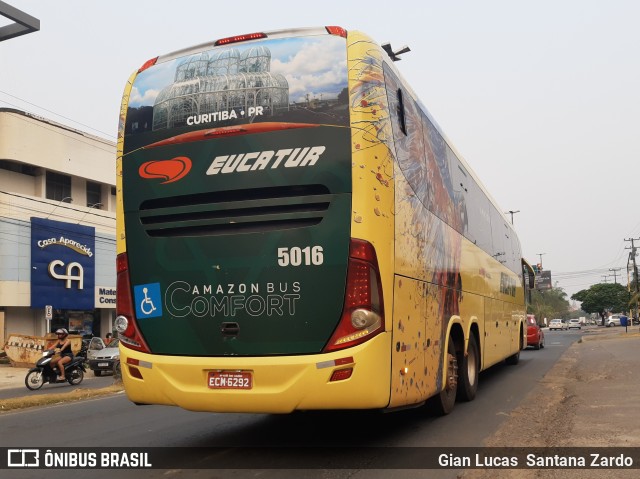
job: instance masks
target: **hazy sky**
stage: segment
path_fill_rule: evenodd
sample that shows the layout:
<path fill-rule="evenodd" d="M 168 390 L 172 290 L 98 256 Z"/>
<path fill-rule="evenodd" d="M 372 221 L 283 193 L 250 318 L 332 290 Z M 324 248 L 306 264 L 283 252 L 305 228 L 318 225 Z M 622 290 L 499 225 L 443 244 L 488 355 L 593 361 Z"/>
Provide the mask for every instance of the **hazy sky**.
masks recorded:
<path fill-rule="evenodd" d="M 115 140 L 122 92 L 129 75 L 151 57 L 235 34 L 296 27 L 335 25 L 366 32 L 379 43 L 391 42 L 395 49 L 407 44 L 411 49 L 396 66 L 505 212 L 519 210 L 513 219 L 527 260 L 536 264 L 542 258 L 544 268 L 552 270 L 552 279 L 570 295 L 601 281 L 619 267 L 618 282 L 626 284 L 629 238 L 640 238 L 639 188 L 640 152 L 640 27 L 640 2 L 633 0 L 539 0 L 532 2 L 510 0 L 306 1 L 250 1 L 234 2 L 195 0 L 162 3 L 156 0 L 114 0 L 95 2 L 68 0 L 4 0 L 11 5 L 41 20 L 41 31 L 0 43 L 0 106 L 27 110 L 85 131 Z M 0 19 L 0 26 L 10 22 Z"/>

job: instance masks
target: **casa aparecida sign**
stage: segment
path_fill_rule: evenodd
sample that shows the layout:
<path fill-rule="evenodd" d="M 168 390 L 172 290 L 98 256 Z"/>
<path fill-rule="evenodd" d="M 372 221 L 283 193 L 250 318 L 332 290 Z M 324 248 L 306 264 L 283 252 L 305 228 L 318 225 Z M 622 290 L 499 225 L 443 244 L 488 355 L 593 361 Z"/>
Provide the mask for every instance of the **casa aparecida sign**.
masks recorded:
<path fill-rule="evenodd" d="M 32 217 L 31 222 L 31 307 L 38 308 L 50 305 L 57 309 L 70 309 L 87 310 L 95 308 L 95 228 L 86 226 Z"/>

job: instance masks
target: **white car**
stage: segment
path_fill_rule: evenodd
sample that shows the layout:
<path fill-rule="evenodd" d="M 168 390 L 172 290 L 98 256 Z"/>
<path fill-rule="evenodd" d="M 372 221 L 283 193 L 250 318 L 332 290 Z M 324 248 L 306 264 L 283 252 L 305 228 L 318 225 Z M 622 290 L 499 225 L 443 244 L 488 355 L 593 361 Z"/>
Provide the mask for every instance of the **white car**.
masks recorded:
<path fill-rule="evenodd" d="M 101 376 L 104 372 L 115 373 L 117 368 L 119 368 L 119 339 L 113 339 L 107 346 L 100 337 L 93 337 L 90 343 L 87 355 L 87 360 L 90 368 L 93 372 L 95 376 Z"/>
<path fill-rule="evenodd" d="M 610 316 L 609 316 L 607 320 L 606 321 L 606 325 L 607 327 L 616 326 L 620 326 L 621 324 L 620 314 L 614 314 Z"/>
<path fill-rule="evenodd" d="M 581 329 L 581 324 L 579 319 L 570 319 L 568 327 L 568 329 L 574 329 L 572 328 Z"/>
<path fill-rule="evenodd" d="M 549 329 L 552 330 L 558 329 L 561 330 L 565 330 L 567 329 L 567 325 L 560 319 L 552 319 L 549 324 Z"/>

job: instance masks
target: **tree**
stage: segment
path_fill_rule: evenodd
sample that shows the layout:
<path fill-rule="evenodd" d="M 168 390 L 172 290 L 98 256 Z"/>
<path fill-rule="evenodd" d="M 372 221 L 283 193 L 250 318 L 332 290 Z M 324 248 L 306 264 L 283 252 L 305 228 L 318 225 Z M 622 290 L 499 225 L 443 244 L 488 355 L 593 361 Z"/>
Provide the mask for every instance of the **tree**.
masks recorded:
<path fill-rule="evenodd" d="M 604 283 L 593 285 L 588 289 L 580 291 L 571 296 L 571 299 L 582 302 L 582 310 L 588 313 L 598 313 L 602 320 L 604 326 L 604 320 L 607 312 L 616 312 L 625 311 L 629 302 L 629 294 L 626 288 L 620 284 Z"/>
<path fill-rule="evenodd" d="M 569 303 L 566 299 L 566 294 L 562 288 L 551 288 L 553 289 L 542 291 L 532 290 L 532 298 L 531 302 L 528 306 L 528 312 L 535 315 L 538 321 L 542 322 L 543 318 L 548 318 L 549 320 L 553 318 L 566 318 L 569 313 Z"/>

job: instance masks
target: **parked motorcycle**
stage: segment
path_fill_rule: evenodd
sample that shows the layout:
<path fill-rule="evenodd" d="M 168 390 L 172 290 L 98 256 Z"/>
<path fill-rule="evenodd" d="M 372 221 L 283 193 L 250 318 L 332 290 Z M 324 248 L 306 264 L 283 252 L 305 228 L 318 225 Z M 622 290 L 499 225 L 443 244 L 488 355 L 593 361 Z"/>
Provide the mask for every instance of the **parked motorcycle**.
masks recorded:
<path fill-rule="evenodd" d="M 38 390 L 47 382 L 52 384 L 68 382 L 72 385 L 77 385 L 81 383 L 84 377 L 85 367 L 84 362 L 85 358 L 81 356 L 75 356 L 71 362 L 65 364 L 65 380 L 59 380 L 56 371 L 53 370 L 50 363 L 55 353 L 53 350 L 45 350 L 42 357 L 37 362 L 35 367 L 29 370 L 25 378 L 25 384 L 28 389 L 33 390 Z"/>
<path fill-rule="evenodd" d="M 81 357 L 83 360 L 84 368 L 85 372 L 88 367 L 89 367 L 87 355 L 88 355 L 88 347 L 90 340 L 88 339 L 83 339 L 80 351 L 76 354 L 76 357 Z"/>

